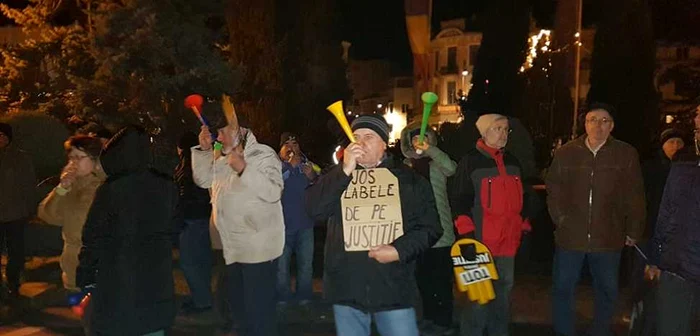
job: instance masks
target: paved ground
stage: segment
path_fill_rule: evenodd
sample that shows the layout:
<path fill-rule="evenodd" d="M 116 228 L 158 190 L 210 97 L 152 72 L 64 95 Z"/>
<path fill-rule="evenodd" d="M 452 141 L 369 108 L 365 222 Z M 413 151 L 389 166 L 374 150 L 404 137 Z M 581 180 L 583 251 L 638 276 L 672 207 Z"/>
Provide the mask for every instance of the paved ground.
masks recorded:
<path fill-rule="evenodd" d="M 78 318 L 65 305 L 65 300 L 58 289 L 60 281 L 57 258 L 33 258 L 27 265 L 24 284 L 21 290 L 23 311 L 17 320 L 11 324 L 0 326 L 0 335 L 15 336 L 63 335 L 83 335 Z M 547 274 L 530 274 L 519 272 L 513 294 L 513 335 L 552 335 L 550 301 L 551 279 Z M 310 309 L 302 309 L 292 305 L 281 314 L 280 329 L 283 335 L 301 335 L 316 336 L 335 335 L 330 307 L 320 299 L 322 284 L 320 279 L 315 279 L 314 290 L 319 297 Z M 219 335 L 217 318 L 214 312 L 197 316 L 178 316 L 174 327 L 170 335 Z M 589 323 L 593 313 L 592 292 L 590 285 L 583 281 L 579 289 L 577 313 L 581 331 Z M 187 294 L 187 288 L 180 270 L 176 268 L 174 272 L 179 300 Z M 626 326 L 620 313 L 617 319 L 617 335 L 624 335 Z M 458 294 L 457 311 L 465 302 L 464 296 Z"/>

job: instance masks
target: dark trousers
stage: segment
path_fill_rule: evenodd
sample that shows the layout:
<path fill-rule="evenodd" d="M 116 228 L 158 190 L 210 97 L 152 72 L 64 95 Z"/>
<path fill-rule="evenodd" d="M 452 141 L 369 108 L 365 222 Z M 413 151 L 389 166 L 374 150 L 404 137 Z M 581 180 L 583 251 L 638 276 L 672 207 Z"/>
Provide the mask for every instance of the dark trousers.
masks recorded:
<path fill-rule="evenodd" d="M 6 270 L 6 274 L 8 289 L 17 294 L 20 284 L 20 274 L 24 267 L 24 232 L 26 224 L 26 220 L 18 220 L 16 221 L 0 223 L 0 248 L 6 248 L 8 259 Z"/>
<path fill-rule="evenodd" d="M 314 232 L 313 228 L 309 228 L 286 233 L 285 240 L 285 245 L 282 256 L 278 260 L 277 285 L 277 300 L 283 302 L 292 300 L 293 298 L 300 302 L 312 300 L 313 291 L 313 263 L 314 241 Z M 291 260 L 294 253 L 296 256 L 296 289 L 293 297 L 290 291 L 290 285 L 291 279 L 290 272 Z"/>
<path fill-rule="evenodd" d="M 416 270 L 416 277 L 422 300 L 423 318 L 438 325 L 446 327 L 451 327 L 452 323 L 453 307 L 453 278 L 454 280 L 452 261 L 450 255 L 451 247 L 429 248 L 417 259 Z"/>
<path fill-rule="evenodd" d="M 593 324 L 590 334 L 594 336 L 606 336 L 612 333 L 610 328 L 613 318 L 618 291 L 618 277 L 621 252 L 585 252 L 556 248 L 553 269 L 553 292 L 552 299 L 554 331 L 563 335 L 575 335 L 575 290 L 580 277 L 584 261 L 587 260 L 593 280 L 595 310 Z"/>
<path fill-rule="evenodd" d="M 657 291 L 657 336 L 688 336 L 700 334 L 700 286 L 689 281 L 667 272 L 661 274 Z"/>
<path fill-rule="evenodd" d="M 462 336 L 482 336 L 486 330 L 489 336 L 506 336 L 510 335 L 510 323 L 511 293 L 514 282 L 514 277 L 515 261 L 514 257 L 494 257 L 494 262 L 498 275 L 498 280 L 493 281 L 493 286 L 495 294 L 495 299 L 483 305 L 473 302 L 466 305 L 462 312 L 460 331 Z"/>
<path fill-rule="evenodd" d="M 213 261 L 209 228 L 209 218 L 202 219 L 184 219 L 185 226 L 180 235 L 180 265 L 191 293 L 192 302 L 196 308 L 202 308 L 211 307 L 213 302 L 211 290 L 212 265 Z"/>
<path fill-rule="evenodd" d="M 240 327 L 239 336 L 277 336 L 276 307 L 276 284 L 277 260 L 265 262 L 252 264 L 234 263 L 226 266 L 228 280 L 230 284 L 230 302 L 232 306 L 233 319 Z"/>
<path fill-rule="evenodd" d="M 222 330 L 230 331 L 233 327 L 231 302 L 230 301 L 231 295 L 230 290 L 231 284 L 222 251 L 217 249 L 213 251 L 214 261 L 214 269 L 213 273 L 216 274 L 216 284 L 215 291 L 212 296 L 215 310 L 219 319 L 222 324 Z"/>

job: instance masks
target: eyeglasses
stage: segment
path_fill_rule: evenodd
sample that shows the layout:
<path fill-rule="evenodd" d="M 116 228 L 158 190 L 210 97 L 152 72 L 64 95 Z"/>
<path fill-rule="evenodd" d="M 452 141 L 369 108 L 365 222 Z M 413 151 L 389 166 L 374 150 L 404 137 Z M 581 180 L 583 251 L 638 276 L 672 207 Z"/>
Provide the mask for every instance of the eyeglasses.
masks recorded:
<path fill-rule="evenodd" d="M 489 129 L 497 133 L 503 133 L 510 134 L 512 131 L 512 129 L 508 127 L 506 127 L 498 126 L 500 127 L 495 127 Z"/>
<path fill-rule="evenodd" d="M 591 124 L 598 124 L 602 125 L 603 124 L 607 124 L 605 125 L 612 123 L 613 121 L 612 119 L 604 118 L 600 119 L 596 118 L 588 118 L 590 119 L 586 119 L 585 122 Z"/>

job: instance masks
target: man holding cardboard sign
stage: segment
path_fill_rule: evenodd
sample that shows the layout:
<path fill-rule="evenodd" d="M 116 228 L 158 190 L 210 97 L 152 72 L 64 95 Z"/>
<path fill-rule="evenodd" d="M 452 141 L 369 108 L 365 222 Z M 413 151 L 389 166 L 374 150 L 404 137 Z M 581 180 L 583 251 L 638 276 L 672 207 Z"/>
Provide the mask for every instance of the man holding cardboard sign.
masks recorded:
<path fill-rule="evenodd" d="M 418 332 L 413 300 L 416 286 L 413 271 L 413 263 L 417 255 L 434 244 L 442 233 L 435 206 L 435 202 L 429 182 L 408 167 L 397 161 L 386 151 L 390 127 L 383 118 L 375 115 L 363 115 L 353 121 L 352 129 L 357 141 L 348 145 L 344 152 L 342 163 L 332 169 L 307 190 L 307 207 L 311 215 L 320 222 L 329 219 L 325 250 L 325 295 L 333 304 L 337 334 L 341 336 L 354 335 L 370 335 L 370 326 L 373 318 L 379 332 L 384 336 L 418 336 Z"/>

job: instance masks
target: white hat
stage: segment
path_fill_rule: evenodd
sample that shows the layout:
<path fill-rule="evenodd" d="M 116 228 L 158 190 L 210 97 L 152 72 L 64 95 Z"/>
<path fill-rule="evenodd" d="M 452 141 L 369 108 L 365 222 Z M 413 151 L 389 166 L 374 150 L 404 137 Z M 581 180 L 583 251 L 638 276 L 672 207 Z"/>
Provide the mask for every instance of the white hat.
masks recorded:
<path fill-rule="evenodd" d="M 497 114 L 485 114 L 481 116 L 480 116 L 476 122 L 476 126 L 481 135 L 484 136 L 486 132 L 496 120 L 507 119 L 507 117 L 503 115 Z"/>

